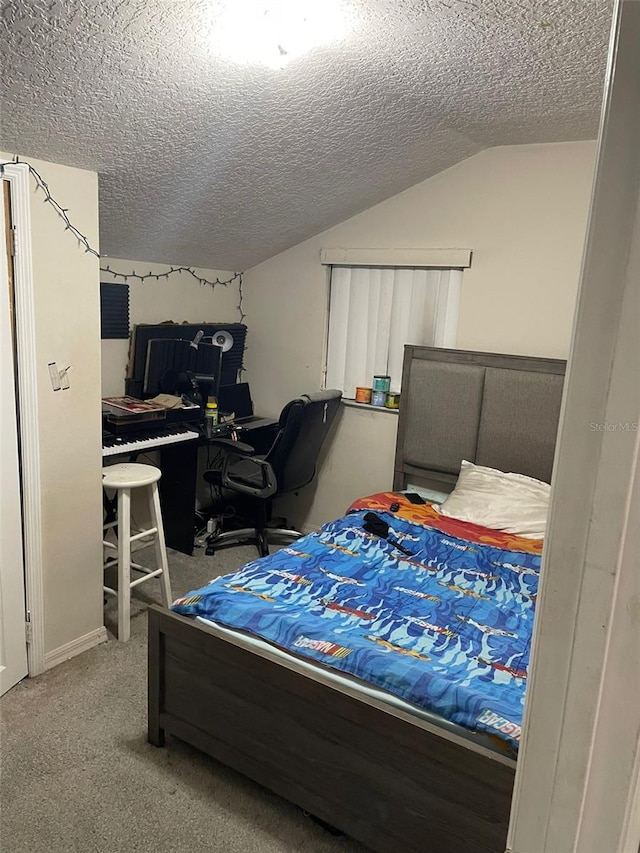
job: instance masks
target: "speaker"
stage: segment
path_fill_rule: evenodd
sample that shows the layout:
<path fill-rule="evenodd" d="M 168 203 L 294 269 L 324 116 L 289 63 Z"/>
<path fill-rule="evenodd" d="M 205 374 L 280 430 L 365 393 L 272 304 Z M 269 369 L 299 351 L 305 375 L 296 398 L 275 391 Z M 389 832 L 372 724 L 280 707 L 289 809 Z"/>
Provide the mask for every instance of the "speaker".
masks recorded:
<path fill-rule="evenodd" d="M 165 323 L 161 324 L 138 324 L 133 329 L 126 389 L 140 388 L 144 378 L 148 342 L 152 339 L 185 339 L 191 342 L 201 330 L 204 334 L 204 341 L 215 343 L 223 349 L 220 385 L 228 385 L 236 383 L 242 366 L 247 328 L 243 323 L 210 323 L 188 324 Z M 126 393 L 133 393 L 128 389 Z"/>

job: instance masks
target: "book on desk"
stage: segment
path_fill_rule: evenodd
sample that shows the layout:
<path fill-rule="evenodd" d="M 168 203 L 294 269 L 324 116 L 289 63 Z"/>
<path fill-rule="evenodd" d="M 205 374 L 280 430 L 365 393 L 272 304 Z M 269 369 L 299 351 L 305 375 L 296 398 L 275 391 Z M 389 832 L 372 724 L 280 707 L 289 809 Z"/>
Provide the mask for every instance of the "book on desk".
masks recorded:
<path fill-rule="evenodd" d="M 127 435 L 156 428 L 160 432 L 167 426 L 174 426 L 178 424 L 200 424 L 203 419 L 203 407 L 193 404 L 184 404 L 180 398 L 165 396 L 164 402 L 158 402 L 157 398 L 152 400 L 142 400 L 126 395 L 121 397 L 107 397 L 102 399 L 103 429 L 115 435 Z"/>

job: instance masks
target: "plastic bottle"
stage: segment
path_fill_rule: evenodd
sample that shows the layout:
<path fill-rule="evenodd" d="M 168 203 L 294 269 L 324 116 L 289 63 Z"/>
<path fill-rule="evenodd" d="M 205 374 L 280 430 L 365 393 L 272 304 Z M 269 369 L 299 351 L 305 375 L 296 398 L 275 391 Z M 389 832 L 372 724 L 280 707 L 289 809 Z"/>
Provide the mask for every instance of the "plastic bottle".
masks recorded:
<path fill-rule="evenodd" d="M 212 397 L 209 397 L 206 404 L 205 411 L 205 420 L 206 434 L 207 438 L 211 438 L 213 436 L 218 425 L 218 404 L 216 398 Z"/>

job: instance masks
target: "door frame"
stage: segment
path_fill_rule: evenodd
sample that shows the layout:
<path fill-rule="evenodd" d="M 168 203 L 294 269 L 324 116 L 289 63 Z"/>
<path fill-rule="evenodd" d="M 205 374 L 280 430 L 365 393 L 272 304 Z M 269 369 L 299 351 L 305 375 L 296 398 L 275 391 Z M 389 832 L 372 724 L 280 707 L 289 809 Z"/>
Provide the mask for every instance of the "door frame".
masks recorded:
<path fill-rule="evenodd" d="M 4 163 L 1 176 L 9 181 L 14 241 L 14 289 L 16 336 L 19 436 L 21 459 L 22 508 L 23 517 L 25 594 L 26 603 L 28 675 L 32 677 L 45 671 L 43 555 L 42 524 L 42 480 L 41 476 L 38 408 L 38 381 L 35 322 L 35 298 L 33 274 L 29 166 L 21 163 Z"/>
<path fill-rule="evenodd" d="M 508 846 L 510 853 L 637 853 L 640 836 L 640 729 L 638 721 L 638 693 L 640 689 L 640 629 L 637 557 L 640 540 L 640 390 L 638 379 L 640 296 L 640 56 L 636 50 L 640 33 L 640 4 L 633 0 L 615 0 L 597 163 L 554 469 L 548 532 L 545 544 L 538 613 L 535 622 L 527 703 L 513 797 Z"/>

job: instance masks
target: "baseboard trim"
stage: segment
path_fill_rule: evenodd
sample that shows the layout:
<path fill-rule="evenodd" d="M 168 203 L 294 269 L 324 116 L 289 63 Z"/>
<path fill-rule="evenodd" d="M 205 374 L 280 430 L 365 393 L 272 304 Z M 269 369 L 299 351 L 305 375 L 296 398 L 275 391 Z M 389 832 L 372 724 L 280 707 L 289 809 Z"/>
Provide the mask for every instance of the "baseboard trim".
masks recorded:
<path fill-rule="evenodd" d="M 47 670 L 52 668 L 63 662 L 72 658 L 103 642 L 107 641 L 108 637 L 106 627 L 102 626 L 45 654 L 45 667 Z"/>

